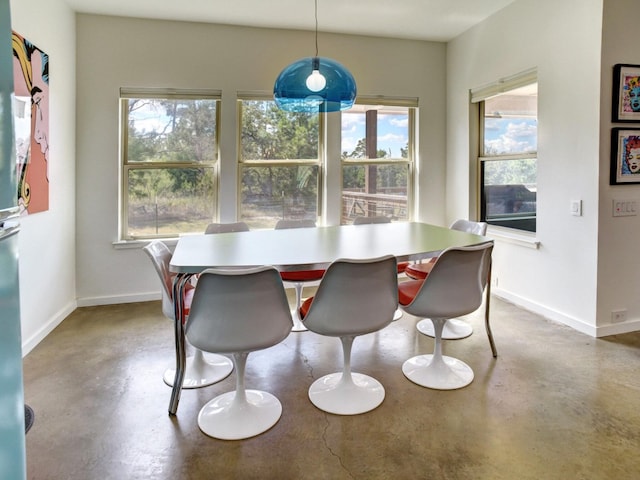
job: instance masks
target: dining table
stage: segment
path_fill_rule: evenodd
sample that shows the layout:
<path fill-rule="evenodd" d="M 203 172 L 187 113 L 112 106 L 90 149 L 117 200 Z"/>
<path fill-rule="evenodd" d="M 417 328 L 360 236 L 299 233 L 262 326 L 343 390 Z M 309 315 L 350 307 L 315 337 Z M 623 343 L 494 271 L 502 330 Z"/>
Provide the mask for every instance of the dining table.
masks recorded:
<path fill-rule="evenodd" d="M 204 234 L 184 235 L 179 238 L 168 269 L 174 274 L 173 292 L 175 315 L 176 370 L 168 414 L 176 414 L 183 383 L 186 359 L 184 323 L 185 319 L 184 290 L 191 278 L 208 268 L 224 268 L 237 269 L 268 265 L 275 267 L 280 271 L 295 271 L 325 268 L 337 259 L 370 259 L 392 254 L 400 261 L 417 261 L 435 256 L 447 248 L 471 246 L 493 241 L 489 238 L 421 222 L 394 222 L 377 224 L 325 226 L 277 230 L 266 229 L 208 235 Z"/>

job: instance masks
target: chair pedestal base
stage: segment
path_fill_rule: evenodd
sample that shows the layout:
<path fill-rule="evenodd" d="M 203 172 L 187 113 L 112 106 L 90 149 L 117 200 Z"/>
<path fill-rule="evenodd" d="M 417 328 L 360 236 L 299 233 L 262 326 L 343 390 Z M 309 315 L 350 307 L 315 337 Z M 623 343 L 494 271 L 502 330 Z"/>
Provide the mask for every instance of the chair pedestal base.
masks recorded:
<path fill-rule="evenodd" d="M 293 326 L 291 330 L 293 332 L 303 332 L 308 330 L 301 320 L 299 311 L 299 307 L 298 309 L 295 309 L 291 310 L 292 319 L 293 323 Z"/>
<path fill-rule="evenodd" d="M 443 328 L 442 339 L 451 340 L 463 339 L 469 336 L 473 333 L 473 327 L 468 323 L 459 319 L 453 318 L 447 320 Z M 417 323 L 416 327 L 419 332 L 425 335 L 433 338 L 435 336 L 433 324 L 430 319 L 424 319 Z"/>
<path fill-rule="evenodd" d="M 405 376 L 413 382 L 424 387 L 440 390 L 449 390 L 461 388 L 468 385 L 473 381 L 474 375 L 473 370 L 465 363 L 460 360 L 447 356 L 436 357 L 430 354 L 413 357 L 403 363 L 402 369 Z"/>
<path fill-rule="evenodd" d="M 216 354 L 208 354 L 206 358 L 200 350 L 196 350 L 195 355 L 186 359 L 186 366 L 184 379 L 182 389 L 192 389 L 205 387 L 211 385 L 220 381 L 227 377 L 233 370 L 233 362 L 228 358 L 222 355 Z M 173 387 L 175 376 L 175 369 L 172 368 L 165 371 L 163 379 L 168 386 Z"/>
<path fill-rule="evenodd" d="M 317 380 L 310 386 L 308 394 L 310 400 L 317 408 L 330 413 L 342 415 L 352 415 L 364 413 L 374 409 L 381 404 L 385 397 L 384 387 L 376 379 L 363 374 L 353 373 L 345 379 L 342 372 L 327 375 Z"/>
<path fill-rule="evenodd" d="M 303 282 L 295 282 L 294 285 L 296 297 L 296 303 L 295 308 L 291 310 L 292 319 L 293 323 L 292 332 L 303 332 L 308 330 L 306 326 L 303 323 L 300 316 L 300 309 L 303 301 L 302 297 L 303 287 Z"/>
<path fill-rule="evenodd" d="M 253 437 L 268 430 L 276 424 L 282 415 L 282 405 L 276 397 L 267 392 L 255 390 L 245 390 L 246 399 L 237 400 L 236 391 L 228 392 L 212 399 L 200 411 L 198 417 L 198 425 L 202 432 L 211 437 L 226 440 L 238 440 Z"/>

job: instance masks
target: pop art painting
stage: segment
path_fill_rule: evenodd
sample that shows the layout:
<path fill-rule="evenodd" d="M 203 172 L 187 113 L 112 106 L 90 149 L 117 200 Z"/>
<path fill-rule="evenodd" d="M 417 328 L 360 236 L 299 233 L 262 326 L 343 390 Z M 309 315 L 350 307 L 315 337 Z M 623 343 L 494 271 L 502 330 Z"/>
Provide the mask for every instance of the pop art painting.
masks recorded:
<path fill-rule="evenodd" d="M 12 38 L 14 73 L 14 119 L 17 160 L 18 190 L 18 204 L 23 215 L 46 211 L 49 207 L 49 182 L 48 171 L 49 149 L 49 56 L 33 44 L 13 31 Z"/>

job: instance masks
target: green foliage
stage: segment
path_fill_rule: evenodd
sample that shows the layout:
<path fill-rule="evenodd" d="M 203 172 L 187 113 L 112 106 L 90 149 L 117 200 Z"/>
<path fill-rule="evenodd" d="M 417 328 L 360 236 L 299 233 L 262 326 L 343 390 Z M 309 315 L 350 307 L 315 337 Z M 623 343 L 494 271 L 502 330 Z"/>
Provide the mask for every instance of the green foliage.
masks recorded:
<path fill-rule="evenodd" d="M 318 186 L 318 167 L 314 165 L 274 165 L 272 161 L 287 160 L 318 160 L 318 115 L 282 111 L 271 101 L 243 101 L 242 109 L 241 160 L 261 161 L 270 162 L 263 167 L 254 165 L 242 167 L 241 191 L 243 208 L 248 208 L 249 204 L 266 206 L 271 205 L 282 207 L 285 201 L 295 204 L 306 205 L 312 210 L 316 209 Z"/>
<path fill-rule="evenodd" d="M 516 184 L 535 185 L 537 180 L 537 161 L 534 157 L 533 159 L 501 160 L 488 160 L 484 162 L 484 177 L 485 185 L 514 185 Z"/>
<path fill-rule="evenodd" d="M 375 171 L 376 179 L 376 191 L 380 192 L 400 188 L 406 188 L 407 182 L 407 165 L 384 164 L 382 165 L 346 165 L 343 169 L 343 189 L 353 191 L 364 191 L 366 188 L 366 176 L 367 172 Z M 357 144 L 352 152 L 343 152 L 342 156 L 343 160 L 348 159 L 366 159 L 366 138 L 358 139 Z M 377 151 L 377 158 L 388 158 L 391 153 L 379 148 Z M 400 150 L 405 159 L 408 152 L 408 148 Z"/>
<path fill-rule="evenodd" d="M 202 175 L 205 170 L 193 168 L 180 169 L 176 168 L 167 169 L 162 167 L 162 163 L 213 163 L 216 159 L 216 100 L 155 99 L 129 99 L 128 104 L 128 124 L 127 163 L 132 164 L 159 164 L 157 169 L 133 170 L 129 177 L 129 194 L 132 199 L 147 199 L 151 201 L 157 196 L 178 195 L 185 193 L 204 192 L 213 188 L 212 175 Z"/>
<path fill-rule="evenodd" d="M 313 115 L 302 113 L 288 112 L 278 109 L 273 101 L 243 101 L 242 109 L 241 157 L 243 161 L 250 160 L 305 160 L 318 158 L 318 115 Z"/>
<path fill-rule="evenodd" d="M 355 191 L 365 191 L 366 187 L 366 174 L 371 170 L 375 171 L 376 179 L 376 191 L 380 193 L 397 191 L 399 189 L 405 189 L 406 192 L 408 173 L 408 168 L 406 165 L 386 164 L 381 165 L 347 165 L 343 167 L 343 186 L 344 190 Z"/>

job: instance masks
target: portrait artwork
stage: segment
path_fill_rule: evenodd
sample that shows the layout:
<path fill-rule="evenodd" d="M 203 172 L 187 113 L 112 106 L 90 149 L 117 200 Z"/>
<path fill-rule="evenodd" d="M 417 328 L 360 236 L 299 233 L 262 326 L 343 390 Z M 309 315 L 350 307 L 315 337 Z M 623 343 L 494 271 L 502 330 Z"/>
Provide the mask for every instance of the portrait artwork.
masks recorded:
<path fill-rule="evenodd" d="M 640 183 L 640 129 L 632 129 L 612 128 L 611 145 L 611 171 L 610 184 L 629 184 Z"/>
<path fill-rule="evenodd" d="M 13 105 L 17 164 L 18 188 L 18 204 L 22 215 L 45 211 L 49 209 L 49 182 L 48 171 L 49 149 L 49 56 L 33 44 L 15 32 L 12 32 L 13 63 L 15 96 Z"/>
<path fill-rule="evenodd" d="M 612 122 L 640 122 L 640 65 L 618 64 L 614 66 Z"/>

